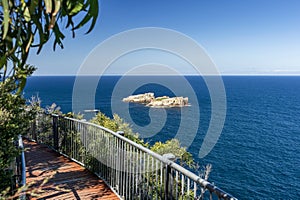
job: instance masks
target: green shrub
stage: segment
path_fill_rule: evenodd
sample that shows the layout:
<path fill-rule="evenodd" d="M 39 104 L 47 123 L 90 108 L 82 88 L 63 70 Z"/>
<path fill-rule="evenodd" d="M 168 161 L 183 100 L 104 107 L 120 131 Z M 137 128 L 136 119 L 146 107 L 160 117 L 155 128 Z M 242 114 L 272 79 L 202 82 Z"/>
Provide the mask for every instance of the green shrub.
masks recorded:
<path fill-rule="evenodd" d="M 91 122 L 102 126 L 112 130 L 116 132 L 117 131 L 124 131 L 124 136 L 129 139 L 145 147 L 149 148 L 153 151 L 161 155 L 168 153 L 171 153 L 175 155 L 175 156 L 182 165 L 185 164 L 190 167 L 194 167 L 194 161 L 192 156 L 191 153 L 187 152 L 186 148 L 180 146 L 180 142 L 176 139 L 172 139 L 167 141 L 164 143 L 160 142 L 156 142 L 151 148 L 149 144 L 149 143 L 144 142 L 144 140 L 140 138 L 138 133 L 134 133 L 131 126 L 127 123 L 120 117 L 116 114 L 113 115 L 113 119 L 111 119 L 104 114 L 100 112 L 91 120 Z"/>
<path fill-rule="evenodd" d="M 20 151 L 16 148 L 15 142 L 13 142 L 17 140 L 19 134 L 25 134 L 28 129 L 29 125 L 30 117 L 30 113 L 25 112 L 25 100 L 19 95 L 12 92 L 16 89 L 16 85 L 9 78 L 5 81 L 0 83 L 0 145 L 0 191 L 4 190 L 12 184 L 10 179 L 11 173 L 10 166 Z"/>

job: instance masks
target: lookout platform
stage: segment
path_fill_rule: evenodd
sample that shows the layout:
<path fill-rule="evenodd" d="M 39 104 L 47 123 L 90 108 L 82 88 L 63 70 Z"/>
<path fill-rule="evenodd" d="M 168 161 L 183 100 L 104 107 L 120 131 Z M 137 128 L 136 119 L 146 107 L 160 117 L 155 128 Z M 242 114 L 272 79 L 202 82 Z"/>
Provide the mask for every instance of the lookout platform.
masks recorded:
<path fill-rule="evenodd" d="M 26 164 L 26 183 L 28 187 L 29 199 L 120 199 L 105 183 L 105 182 L 79 164 L 60 154 L 52 150 L 45 145 L 40 145 L 34 142 L 24 140 Z"/>

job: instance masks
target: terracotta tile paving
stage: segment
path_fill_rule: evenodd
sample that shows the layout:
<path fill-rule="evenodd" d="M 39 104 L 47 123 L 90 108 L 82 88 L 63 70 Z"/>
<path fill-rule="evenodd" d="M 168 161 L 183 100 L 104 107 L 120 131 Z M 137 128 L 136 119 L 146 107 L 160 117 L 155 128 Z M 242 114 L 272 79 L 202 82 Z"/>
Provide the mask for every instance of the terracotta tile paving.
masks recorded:
<path fill-rule="evenodd" d="M 28 190 L 31 194 L 30 199 L 119 199 L 117 195 L 100 179 L 89 171 L 77 163 L 63 156 L 43 145 L 40 145 L 24 139 L 24 143 L 26 150 L 25 156 L 26 162 L 26 171 Z"/>

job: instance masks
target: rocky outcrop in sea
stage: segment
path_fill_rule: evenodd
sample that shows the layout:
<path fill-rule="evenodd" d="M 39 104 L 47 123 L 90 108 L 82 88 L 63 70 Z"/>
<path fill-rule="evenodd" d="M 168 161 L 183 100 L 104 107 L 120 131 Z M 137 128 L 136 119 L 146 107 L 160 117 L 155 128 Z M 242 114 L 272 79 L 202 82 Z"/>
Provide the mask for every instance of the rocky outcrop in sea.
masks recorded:
<path fill-rule="evenodd" d="M 188 106 L 188 97 L 172 97 L 164 96 L 155 98 L 154 93 L 146 93 L 144 94 L 132 95 L 122 99 L 124 100 L 122 101 L 127 102 L 138 103 L 145 104 L 150 107 L 163 107 L 161 108 L 170 107 L 179 107 Z"/>

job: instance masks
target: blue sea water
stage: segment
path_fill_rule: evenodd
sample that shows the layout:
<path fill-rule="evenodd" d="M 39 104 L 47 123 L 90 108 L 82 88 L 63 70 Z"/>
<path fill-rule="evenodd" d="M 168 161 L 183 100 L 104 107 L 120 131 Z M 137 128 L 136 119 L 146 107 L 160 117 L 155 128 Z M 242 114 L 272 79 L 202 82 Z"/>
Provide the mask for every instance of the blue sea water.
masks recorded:
<path fill-rule="evenodd" d="M 180 108 L 170 108 L 165 110 L 167 120 L 161 130 L 156 134 L 146 139 L 151 143 L 159 140 L 163 141 L 173 138 L 180 126 L 180 120 L 183 114 L 191 112 L 197 103 L 200 111 L 200 119 L 194 116 L 185 115 L 192 126 L 199 125 L 197 133 L 193 141 L 188 148 L 200 165 L 211 163 L 213 167 L 209 180 L 226 191 L 241 199 L 300 199 L 300 77 L 296 76 L 226 76 L 222 77 L 225 87 L 227 104 L 226 117 L 221 136 L 211 152 L 203 159 L 198 158 L 198 153 L 204 137 L 208 129 L 211 118 L 211 103 L 210 94 L 203 78 L 190 76 L 186 77 L 197 97 L 196 102 L 190 102 L 192 106 Z M 42 101 L 42 106 L 50 105 L 54 102 L 61 107 L 62 112 L 72 111 L 72 94 L 75 77 L 46 77 L 30 77 L 24 92 L 26 98 L 38 95 Z M 95 107 L 107 115 L 112 117 L 111 102 L 113 91 L 120 78 L 115 76 L 101 77 L 95 97 Z M 130 116 L 134 123 L 142 127 L 152 123 L 153 117 L 161 115 L 161 109 L 151 110 L 152 120 L 149 114 L 150 109 L 142 105 L 136 104 L 129 104 L 129 110 Z M 144 82 L 153 83 L 144 85 L 135 90 L 134 94 L 152 91 L 157 96 L 167 95 L 174 96 L 174 91 L 162 85 L 154 84 L 160 79 L 168 79 L 176 85 L 178 77 L 141 77 L 148 80 Z M 181 96 L 189 96 L 191 91 L 179 91 Z M 127 80 L 135 83 L 140 77 L 132 77 Z M 120 105 L 126 105 L 122 101 L 122 96 L 117 96 L 120 100 Z M 187 136 L 189 135 L 189 126 L 185 127 Z M 85 77 L 89 80 L 94 77 Z"/>

